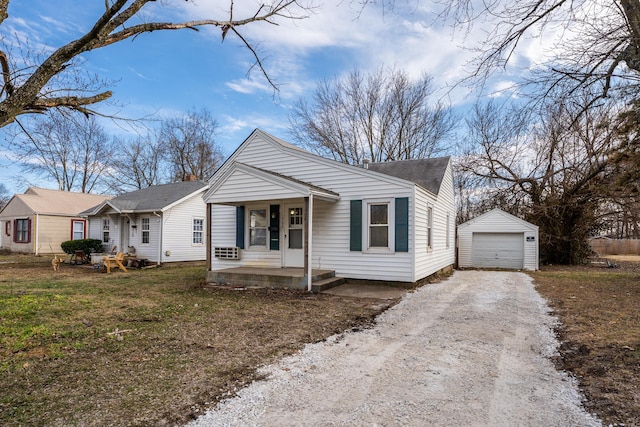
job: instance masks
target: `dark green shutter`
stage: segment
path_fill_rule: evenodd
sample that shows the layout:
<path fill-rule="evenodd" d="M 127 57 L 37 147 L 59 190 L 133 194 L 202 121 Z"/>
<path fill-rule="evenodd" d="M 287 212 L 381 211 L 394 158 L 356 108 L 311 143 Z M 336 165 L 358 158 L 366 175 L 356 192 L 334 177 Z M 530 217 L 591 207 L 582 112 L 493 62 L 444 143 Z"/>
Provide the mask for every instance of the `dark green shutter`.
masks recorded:
<path fill-rule="evenodd" d="M 245 206 L 238 206 L 236 209 L 236 246 L 244 250 L 244 245 L 245 239 L 244 235 L 245 231 Z"/>
<path fill-rule="evenodd" d="M 350 211 L 350 251 L 362 251 L 362 200 L 351 200 Z"/>
<path fill-rule="evenodd" d="M 395 198 L 395 252 L 408 252 L 408 221 L 409 217 L 408 206 L 408 198 Z"/>
<path fill-rule="evenodd" d="M 280 205 L 270 205 L 270 221 L 269 225 L 270 243 L 270 250 L 279 250 L 279 241 Z"/>

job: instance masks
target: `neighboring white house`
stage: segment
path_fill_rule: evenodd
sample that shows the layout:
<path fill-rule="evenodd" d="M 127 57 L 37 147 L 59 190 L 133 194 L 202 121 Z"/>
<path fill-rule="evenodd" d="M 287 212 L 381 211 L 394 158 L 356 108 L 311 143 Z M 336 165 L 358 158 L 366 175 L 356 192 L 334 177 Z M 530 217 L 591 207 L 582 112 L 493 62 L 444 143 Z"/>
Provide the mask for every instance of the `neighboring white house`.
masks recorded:
<path fill-rule="evenodd" d="M 86 238 L 87 230 L 86 220 L 79 213 L 110 198 L 109 196 L 46 189 L 34 187 L 30 187 L 22 194 L 15 194 L 0 212 L 0 232 L 2 236 L 0 247 L 17 252 L 38 254 L 62 253 L 61 243 L 65 241 L 82 239 Z"/>
<path fill-rule="evenodd" d="M 455 207 L 452 170 L 449 158 L 443 158 L 367 164 L 363 166 L 352 166 L 315 155 L 259 130 L 255 130 L 212 177 L 204 199 L 210 207 L 211 227 L 210 281 L 218 270 L 242 266 L 276 268 L 287 267 L 303 267 L 309 282 L 312 269 L 332 270 L 341 278 L 414 283 L 455 264 Z"/>
<path fill-rule="evenodd" d="M 539 248 L 538 227 L 499 209 L 494 209 L 458 226 L 458 268 L 496 268 L 538 270 L 539 266 Z"/>
<path fill-rule="evenodd" d="M 120 251 L 125 253 L 132 252 L 131 246 L 138 258 L 144 258 L 151 262 L 159 263 L 202 260 L 206 260 L 206 208 L 201 196 L 209 188 L 206 183 L 198 181 L 186 181 L 154 186 L 127 193 L 106 201 L 83 213 L 89 220 L 89 238 L 102 239 L 105 249 L 110 249 L 114 246 Z"/>

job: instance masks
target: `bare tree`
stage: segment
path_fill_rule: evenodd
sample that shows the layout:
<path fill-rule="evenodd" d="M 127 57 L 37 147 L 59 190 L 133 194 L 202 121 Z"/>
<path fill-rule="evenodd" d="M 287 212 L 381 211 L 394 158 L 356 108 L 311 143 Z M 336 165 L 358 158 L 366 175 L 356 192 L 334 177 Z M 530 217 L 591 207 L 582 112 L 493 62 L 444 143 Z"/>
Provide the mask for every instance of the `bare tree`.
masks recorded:
<path fill-rule="evenodd" d="M 199 180 L 208 180 L 222 162 L 224 158 L 223 154 L 215 139 L 216 131 L 218 124 L 209 111 L 205 109 L 199 111 L 192 111 L 182 117 L 166 119 L 162 122 L 159 134 L 159 138 L 165 160 L 170 168 L 170 174 L 173 180 L 185 180 L 192 176 Z"/>
<path fill-rule="evenodd" d="M 616 108 L 612 105 L 604 105 L 584 111 L 580 104 L 568 106 L 560 103 L 540 116 L 527 119 L 525 114 L 497 106 L 491 102 L 477 107 L 468 122 L 470 138 L 475 142 L 475 150 L 467 154 L 458 167 L 462 170 L 474 174 L 483 180 L 483 195 L 477 199 L 483 209 L 498 207 L 521 216 L 539 226 L 541 254 L 545 261 L 556 263 L 579 263 L 589 254 L 586 238 L 600 227 L 598 211 L 603 205 L 611 202 L 620 186 L 621 169 L 619 160 L 628 150 L 616 133 Z"/>
<path fill-rule="evenodd" d="M 290 132 L 295 140 L 318 154 L 351 164 L 358 164 L 367 159 L 377 162 L 392 160 L 403 160 L 429 157 L 442 151 L 443 143 L 452 131 L 454 123 L 451 111 L 438 102 L 432 103 L 434 91 L 430 77 L 426 75 L 415 81 L 411 80 L 406 73 L 400 70 L 379 68 L 376 72 L 366 75 L 356 70 L 346 77 L 319 82 L 310 103 L 302 99 L 296 103 L 290 116 Z"/>
<path fill-rule="evenodd" d="M 10 143 L 23 171 L 39 176 L 53 179 L 62 191 L 77 191 L 88 193 L 100 190 L 104 179 L 104 173 L 108 166 L 108 162 L 112 154 L 112 142 L 94 116 L 86 116 L 76 113 L 63 113 L 54 110 L 32 121 L 29 128 L 17 134 Z"/>
<path fill-rule="evenodd" d="M 269 78 L 253 45 L 240 31 L 243 26 L 257 22 L 264 22 L 276 25 L 280 19 L 304 19 L 311 6 L 296 0 L 274 0 L 256 4 L 256 10 L 238 18 L 233 0 L 229 1 L 227 16 L 217 19 L 209 17 L 185 22 L 145 22 L 145 17 L 151 15 L 142 15 L 144 7 L 150 4 L 159 4 L 154 0 L 105 0 L 105 12 L 96 18 L 95 24 L 87 33 L 59 48 L 32 67 L 18 69 L 11 65 L 18 62 L 9 57 L 10 53 L 7 48 L 0 50 L 0 66 L 2 70 L 3 84 L 0 94 L 0 128 L 14 121 L 19 115 L 46 111 L 52 108 L 65 108 L 86 113 L 94 113 L 93 106 L 111 97 L 111 92 L 79 83 L 74 86 L 63 85 L 59 79 L 64 80 L 71 64 L 82 54 L 129 39 L 133 40 L 142 34 L 158 31 L 187 29 L 194 30 L 207 26 L 220 28 L 222 40 L 230 34 L 234 34 L 251 53 L 256 61 L 255 65 L 262 71 L 269 83 L 275 86 Z M 0 0 L 0 26 L 8 18 L 10 0 Z M 169 6 L 161 4 L 157 7 Z"/>
<path fill-rule="evenodd" d="M 131 141 L 126 141 L 119 139 L 115 140 L 113 145 L 119 148 L 115 150 L 111 166 L 107 171 L 108 183 L 111 193 L 118 194 L 145 188 L 162 183 L 163 182 L 162 169 L 163 171 L 162 152 L 159 141 L 150 133 L 145 136 L 141 136 Z"/>
<path fill-rule="evenodd" d="M 12 197 L 8 189 L 5 184 L 0 183 L 0 211 L 4 208 L 11 198 Z"/>
<path fill-rule="evenodd" d="M 537 0 L 476 2 L 472 0 L 441 0 L 442 10 L 440 15 L 452 20 L 455 26 L 465 31 L 480 23 L 493 22 L 493 27 L 486 31 L 486 38 L 472 47 L 478 51 L 478 55 L 473 63 L 472 82 L 481 83 L 496 70 L 503 69 L 514 57 L 522 43 L 528 38 L 546 36 L 553 40 L 553 53 L 545 64 L 537 64 L 529 82 L 535 84 L 534 96 L 541 98 L 553 93 L 568 97 L 581 96 L 587 88 L 593 96 L 583 104 L 584 109 L 615 92 L 617 96 L 629 95 L 636 96 L 640 70 L 640 0 L 616 0 L 605 2 L 594 0 Z M 540 82 L 547 90 L 539 90 Z"/>

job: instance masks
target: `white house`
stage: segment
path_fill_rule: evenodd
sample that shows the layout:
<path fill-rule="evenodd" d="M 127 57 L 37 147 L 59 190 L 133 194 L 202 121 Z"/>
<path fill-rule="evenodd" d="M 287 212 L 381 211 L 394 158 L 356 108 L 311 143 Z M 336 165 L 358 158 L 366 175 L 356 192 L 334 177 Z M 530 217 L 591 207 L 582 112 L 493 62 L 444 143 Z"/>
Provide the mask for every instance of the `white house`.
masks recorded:
<path fill-rule="evenodd" d="M 89 220 L 89 238 L 102 239 L 105 250 L 116 246 L 118 251 L 131 252 L 131 246 L 137 258 L 144 258 L 151 262 L 159 263 L 202 260 L 206 260 L 206 212 L 202 196 L 209 186 L 205 183 L 198 181 L 186 181 L 154 186 L 127 193 L 106 201 L 83 213 Z"/>
<path fill-rule="evenodd" d="M 210 248 L 208 281 L 217 281 L 217 273 L 235 267 L 258 267 L 274 269 L 289 267 L 304 269 L 304 278 L 296 287 L 311 289 L 313 270 L 330 270 L 342 278 L 414 283 L 455 264 L 455 212 L 452 170 L 449 158 L 427 159 L 351 166 L 315 155 L 259 130 L 255 130 L 226 161 L 210 180 L 210 187 L 204 196 L 210 218 Z"/>
<path fill-rule="evenodd" d="M 458 267 L 463 268 L 475 267 L 480 268 L 498 268 L 535 270 L 539 269 L 539 252 L 538 227 L 499 209 L 494 209 L 458 226 Z"/>

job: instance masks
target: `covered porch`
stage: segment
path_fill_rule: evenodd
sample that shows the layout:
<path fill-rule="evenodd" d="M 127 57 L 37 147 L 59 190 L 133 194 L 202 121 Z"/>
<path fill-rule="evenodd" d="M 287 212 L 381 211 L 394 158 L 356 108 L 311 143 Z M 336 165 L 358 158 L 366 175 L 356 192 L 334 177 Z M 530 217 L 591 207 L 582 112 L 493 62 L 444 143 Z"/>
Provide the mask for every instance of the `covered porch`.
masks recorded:
<path fill-rule="evenodd" d="M 252 286 L 297 289 L 304 289 L 308 287 L 308 280 L 306 268 L 288 267 L 280 268 L 258 267 L 251 267 L 243 266 L 212 271 L 208 272 L 207 282 L 221 286 L 240 286 L 245 287 Z M 313 269 L 311 273 L 311 291 L 317 293 L 326 290 L 344 283 L 344 279 L 335 276 L 335 271 L 331 270 Z"/>
<path fill-rule="evenodd" d="M 339 194 L 287 176 L 239 163 L 233 163 L 204 196 L 207 204 L 208 242 L 213 242 L 208 247 L 207 260 L 210 267 L 207 278 L 208 282 L 218 284 L 277 287 L 318 291 L 341 283 L 332 270 L 313 269 L 313 245 L 314 213 L 319 209 L 326 209 L 326 204 L 335 204 L 340 198 Z M 229 234 L 229 230 L 235 231 L 234 235 Z M 235 246 L 230 238 L 234 236 Z"/>

